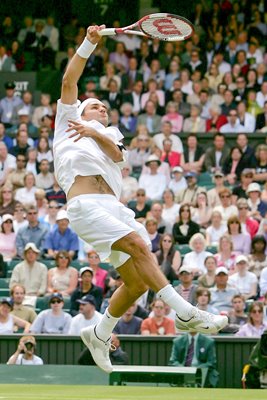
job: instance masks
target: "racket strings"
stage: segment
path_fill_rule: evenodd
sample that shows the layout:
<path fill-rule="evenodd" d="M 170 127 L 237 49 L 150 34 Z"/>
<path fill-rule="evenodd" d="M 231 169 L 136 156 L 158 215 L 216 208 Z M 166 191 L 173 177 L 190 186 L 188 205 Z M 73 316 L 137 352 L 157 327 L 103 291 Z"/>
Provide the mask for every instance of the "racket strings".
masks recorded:
<path fill-rule="evenodd" d="M 186 22 L 181 19 L 175 18 L 169 16 L 167 17 L 151 17 L 142 21 L 140 27 L 144 33 L 156 38 L 163 40 L 170 41 L 177 41 L 182 40 L 186 37 L 190 36 L 192 32 L 192 27 Z"/>

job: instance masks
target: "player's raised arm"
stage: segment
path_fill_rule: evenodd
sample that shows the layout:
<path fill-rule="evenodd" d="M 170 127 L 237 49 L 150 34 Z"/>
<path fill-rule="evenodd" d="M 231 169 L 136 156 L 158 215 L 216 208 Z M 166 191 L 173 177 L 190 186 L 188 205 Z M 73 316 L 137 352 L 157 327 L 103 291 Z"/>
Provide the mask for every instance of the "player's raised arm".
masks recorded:
<path fill-rule="evenodd" d="M 77 101 L 78 91 L 77 83 L 81 75 L 86 64 L 87 60 L 94 50 L 101 37 L 97 32 L 105 27 L 105 25 L 98 26 L 96 25 L 94 26 L 89 26 L 87 30 L 87 34 L 83 42 L 77 50 L 76 53 L 71 60 L 64 74 L 62 82 L 61 95 L 61 99 L 62 103 L 67 104 L 73 104 Z"/>

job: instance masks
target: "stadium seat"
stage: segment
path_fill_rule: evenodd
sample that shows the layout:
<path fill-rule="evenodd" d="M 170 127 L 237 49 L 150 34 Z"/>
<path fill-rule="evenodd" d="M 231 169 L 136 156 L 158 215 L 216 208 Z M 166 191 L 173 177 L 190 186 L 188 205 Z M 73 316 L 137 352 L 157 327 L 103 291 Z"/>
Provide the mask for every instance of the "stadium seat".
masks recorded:
<path fill-rule="evenodd" d="M 10 280 L 6 278 L 0 278 L 0 289 L 4 289 L 9 288 L 9 282 Z"/>
<path fill-rule="evenodd" d="M 175 247 L 180 253 L 182 257 L 183 256 L 188 253 L 192 251 L 190 247 L 188 247 L 190 246 L 186 244 L 182 245 L 176 244 Z"/>

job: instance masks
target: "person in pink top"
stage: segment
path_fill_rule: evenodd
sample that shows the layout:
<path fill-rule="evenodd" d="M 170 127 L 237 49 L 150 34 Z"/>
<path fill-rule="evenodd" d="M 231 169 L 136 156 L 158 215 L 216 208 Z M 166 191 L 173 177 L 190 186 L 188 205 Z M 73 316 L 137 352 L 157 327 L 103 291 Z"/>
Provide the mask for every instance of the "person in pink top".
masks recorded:
<path fill-rule="evenodd" d="M 13 216 L 10 214 L 4 214 L 2 218 L 0 237 L 0 252 L 3 256 L 4 257 L 4 261 L 9 261 L 14 257 L 15 257 L 17 253 L 15 240 L 16 242 L 16 235 L 13 228 Z"/>
<path fill-rule="evenodd" d="M 162 118 L 162 122 L 168 121 L 171 122 L 172 126 L 172 133 L 177 133 L 181 132 L 183 125 L 183 116 L 178 113 L 178 107 L 177 103 L 171 101 L 167 103 L 166 109 L 166 113 Z"/>
<path fill-rule="evenodd" d="M 94 271 L 93 280 L 92 279 L 93 284 L 100 287 L 104 290 L 105 290 L 105 282 L 107 275 L 107 271 L 100 267 L 99 262 L 100 264 L 100 259 L 98 254 L 93 250 L 92 250 L 87 253 L 88 258 L 88 261 L 90 266 L 93 270 Z"/>

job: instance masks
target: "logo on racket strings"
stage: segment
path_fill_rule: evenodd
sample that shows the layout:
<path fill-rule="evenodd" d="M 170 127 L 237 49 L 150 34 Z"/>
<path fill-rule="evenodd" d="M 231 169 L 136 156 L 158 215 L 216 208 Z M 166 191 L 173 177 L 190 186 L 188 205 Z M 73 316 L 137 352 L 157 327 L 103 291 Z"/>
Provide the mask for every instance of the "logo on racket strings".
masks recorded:
<path fill-rule="evenodd" d="M 177 28 L 173 22 L 167 18 L 163 19 L 161 19 L 159 20 L 153 21 L 153 24 L 161 34 L 166 35 L 182 35 L 182 32 L 178 29 Z"/>

